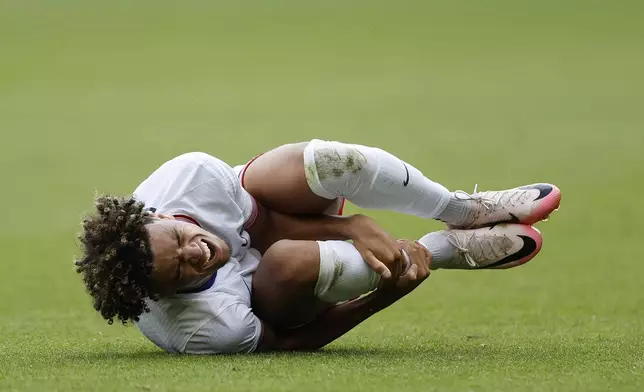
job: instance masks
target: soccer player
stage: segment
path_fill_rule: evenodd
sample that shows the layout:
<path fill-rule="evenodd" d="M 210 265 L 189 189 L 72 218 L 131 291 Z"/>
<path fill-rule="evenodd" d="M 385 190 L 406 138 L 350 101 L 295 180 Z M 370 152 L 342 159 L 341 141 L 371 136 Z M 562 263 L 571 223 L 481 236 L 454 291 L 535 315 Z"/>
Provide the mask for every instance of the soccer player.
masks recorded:
<path fill-rule="evenodd" d="M 76 263 L 96 308 L 106 320 L 133 321 L 144 335 L 165 351 L 197 354 L 316 349 L 333 341 L 375 313 L 391 305 L 419 285 L 433 269 L 511 268 L 529 261 L 540 251 L 542 240 L 540 233 L 529 225 L 543 219 L 559 206 L 561 194 L 557 186 L 537 184 L 502 191 L 477 193 L 452 192 L 425 177 L 419 170 L 381 149 L 351 144 L 314 140 L 310 142 L 281 146 L 235 169 L 205 153 L 187 153 L 166 162 L 137 187 L 132 197 L 101 196 L 96 199 L 96 213 L 85 218 L 80 238 L 84 253 Z M 417 241 L 395 241 L 371 219 L 362 215 L 339 217 L 345 199 L 361 207 L 391 210 L 446 222 L 449 229 L 428 234 Z"/>

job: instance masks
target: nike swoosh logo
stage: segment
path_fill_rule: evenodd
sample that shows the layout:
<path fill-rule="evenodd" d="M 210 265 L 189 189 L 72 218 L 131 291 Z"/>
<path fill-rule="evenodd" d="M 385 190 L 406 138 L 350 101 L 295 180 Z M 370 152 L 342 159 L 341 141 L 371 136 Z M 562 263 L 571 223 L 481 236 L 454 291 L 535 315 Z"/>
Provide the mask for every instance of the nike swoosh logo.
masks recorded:
<path fill-rule="evenodd" d="M 406 178 L 404 182 L 403 181 L 403 186 L 407 187 L 406 186 L 408 185 L 410 178 L 409 172 L 407 167 L 406 164 L 403 163 L 404 166 L 406 171 Z"/>
<path fill-rule="evenodd" d="M 481 269 L 492 268 L 501 266 L 521 259 L 528 256 L 534 252 L 537 248 L 537 244 L 535 240 L 529 236 L 525 236 L 519 235 L 519 236 L 523 241 L 524 245 L 518 252 L 503 259 L 487 266 L 479 268 Z"/>
<path fill-rule="evenodd" d="M 533 185 L 521 187 L 519 189 L 529 190 L 536 189 L 540 192 L 537 198 L 533 200 L 536 201 L 542 199 L 551 193 L 553 189 L 551 186 L 544 184 L 535 184 L 537 185 Z"/>

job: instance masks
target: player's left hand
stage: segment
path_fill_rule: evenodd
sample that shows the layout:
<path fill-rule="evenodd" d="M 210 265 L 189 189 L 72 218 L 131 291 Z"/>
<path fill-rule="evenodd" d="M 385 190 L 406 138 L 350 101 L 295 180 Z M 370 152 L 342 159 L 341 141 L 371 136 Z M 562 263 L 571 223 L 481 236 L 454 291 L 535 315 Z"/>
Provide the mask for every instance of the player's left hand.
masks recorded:
<path fill-rule="evenodd" d="M 348 233 L 350 238 L 366 263 L 384 279 L 387 280 L 392 278 L 392 270 L 395 264 L 400 261 L 402 257 L 401 250 L 401 245 L 397 242 L 372 219 L 364 215 L 354 215 L 349 218 L 349 228 Z"/>
<path fill-rule="evenodd" d="M 431 253 L 423 246 L 419 243 L 415 241 L 399 240 L 403 250 L 408 257 L 404 262 L 396 263 L 398 275 L 393 279 L 382 282 L 379 288 L 380 294 L 391 297 L 395 300 L 399 299 L 411 292 L 429 277 L 432 257 Z"/>

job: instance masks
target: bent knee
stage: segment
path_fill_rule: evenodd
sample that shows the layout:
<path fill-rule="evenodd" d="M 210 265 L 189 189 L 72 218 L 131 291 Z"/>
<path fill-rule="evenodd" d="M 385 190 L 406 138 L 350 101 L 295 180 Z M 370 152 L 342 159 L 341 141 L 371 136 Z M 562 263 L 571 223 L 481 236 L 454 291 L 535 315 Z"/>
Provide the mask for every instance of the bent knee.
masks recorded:
<path fill-rule="evenodd" d="M 332 141 L 325 141 L 315 140 L 310 142 L 308 148 L 314 149 L 313 153 L 317 174 L 321 181 L 327 178 L 337 178 L 342 177 L 348 174 L 359 174 L 363 169 L 367 163 L 367 159 L 363 153 L 355 145 Z"/>
<path fill-rule="evenodd" d="M 271 279 L 274 285 L 288 284 L 293 285 L 310 284 L 314 285 L 317 280 L 319 269 L 319 247 L 316 241 L 304 241 L 282 240 L 273 244 L 265 253 L 257 269 L 256 274 L 261 278 Z"/>
<path fill-rule="evenodd" d="M 300 241 L 282 240 L 272 245 L 265 253 L 253 277 L 252 296 L 252 305 L 255 313 L 263 320 L 273 326 L 287 326 L 296 325 L 309 320 L 311 316 L 311 312 L 315 313 L 318 309 L 313 294 L 319 271 L 319 249 L 317 243 L 313 241 Z"/>

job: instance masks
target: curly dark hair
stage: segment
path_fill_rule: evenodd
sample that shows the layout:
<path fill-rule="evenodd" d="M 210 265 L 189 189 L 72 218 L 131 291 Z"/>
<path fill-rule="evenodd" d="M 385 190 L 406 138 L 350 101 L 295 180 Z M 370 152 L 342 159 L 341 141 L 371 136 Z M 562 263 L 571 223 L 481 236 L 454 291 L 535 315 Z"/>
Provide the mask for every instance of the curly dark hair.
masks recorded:
<path fill-rule="evenodd" d="M 159 298 L 152 288 L 151 279 L 153 257 L 148 233 L 145 228 L 146 224 L 152 222 L 152 218 L 148 212 L 144 210 L 144 204 L 131 197 L 119 197 L 104 194 L 95 199 L 96 212 L 83 218 L 83 231 L 78 235 L 84 255 L 75 261 L 76 269 L 81 275 L 87 290 L 92 297 L 94 307 L 111 325 L 115 317 L 125 325 L 130 321 L 138 321 L 140 315 L 150 310 L 145 302 L 147 298 L 154 300 Z"/>

